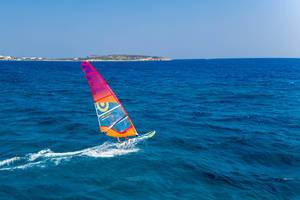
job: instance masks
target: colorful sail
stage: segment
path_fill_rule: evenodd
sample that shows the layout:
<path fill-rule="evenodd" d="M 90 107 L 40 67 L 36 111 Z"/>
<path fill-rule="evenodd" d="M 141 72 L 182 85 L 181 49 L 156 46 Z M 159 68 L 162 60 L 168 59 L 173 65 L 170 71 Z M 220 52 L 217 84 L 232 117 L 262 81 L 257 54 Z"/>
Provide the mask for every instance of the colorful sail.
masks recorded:
<path fill-rule="evenodd" d="M 89 84 L 93 99 L 98 119 L 100 131 L 111 137 L 119 137 L 136 136 L 137 133 L 128 115 L 119 101 L 104 79 L 102 77 L 90 63 L 86 61 L 81 63 L 81 67 Z"/>

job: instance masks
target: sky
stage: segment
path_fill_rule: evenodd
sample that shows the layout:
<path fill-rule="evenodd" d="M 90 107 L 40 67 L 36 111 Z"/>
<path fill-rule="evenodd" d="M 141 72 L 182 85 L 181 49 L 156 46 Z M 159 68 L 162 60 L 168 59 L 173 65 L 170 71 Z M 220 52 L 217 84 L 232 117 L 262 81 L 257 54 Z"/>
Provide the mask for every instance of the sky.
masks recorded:
<path fill-rule="evenodd" d="M 204 0 L 93 0 L 0 0 L 0 55 L 54 57 L 74 57 L 92 55 L 123 54 L 153 55 L 170 57 L 175 59 L 206 58 L 241 58 L 264 57 L 300 57 L 300 0 L 294 0 Z"/>

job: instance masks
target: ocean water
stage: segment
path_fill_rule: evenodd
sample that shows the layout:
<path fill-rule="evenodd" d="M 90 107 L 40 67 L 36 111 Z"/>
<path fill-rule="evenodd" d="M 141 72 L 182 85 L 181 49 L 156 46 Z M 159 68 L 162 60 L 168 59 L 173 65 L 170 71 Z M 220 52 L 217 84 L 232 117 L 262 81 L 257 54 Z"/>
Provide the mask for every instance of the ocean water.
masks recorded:
<path fill-rule="evenodd" d="M 98 62 L 92 63 L 113 89 L 130 116 L 139 133 L 156 130 L 157 134 L 154 138 L 138 142 L 122 148 L 117 147 L 115 141 L 99 133 L 97 121 L 88 85 L 77 62 L 0 62 L 0 199 L 184 199 L 300 199 L 300 59 L 219 59 L 215 60 L 179 60 L 163 62 Z"/>

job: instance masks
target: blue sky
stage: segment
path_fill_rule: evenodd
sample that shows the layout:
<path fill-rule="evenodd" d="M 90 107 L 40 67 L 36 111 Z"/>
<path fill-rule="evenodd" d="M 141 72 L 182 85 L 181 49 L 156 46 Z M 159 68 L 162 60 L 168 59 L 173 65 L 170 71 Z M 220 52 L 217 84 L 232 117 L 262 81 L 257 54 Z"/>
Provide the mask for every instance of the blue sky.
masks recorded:
<path fill-rule="evenodd" d="M 41 1 L 35 0 L 0 0 L 0 17 L 1 21 L 0 36 L 0 54 L 22 56 L 66 57 L 71 56 L 84 56 L 94 54 L 138 54 L 167 56 L 173 58 L 229 58 L 252 57 L 300 57 L 300 1 L 296 0 L 228 0 L 224 1 L 216 0 L 114 0 L 45 0 Z"/>

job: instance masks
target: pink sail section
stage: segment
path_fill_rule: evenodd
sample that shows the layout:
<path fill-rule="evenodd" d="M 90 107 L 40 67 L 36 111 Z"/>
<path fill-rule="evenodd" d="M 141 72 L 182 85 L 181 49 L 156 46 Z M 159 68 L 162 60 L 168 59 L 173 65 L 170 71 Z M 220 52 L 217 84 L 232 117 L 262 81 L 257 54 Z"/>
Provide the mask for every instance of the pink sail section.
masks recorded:
<path fill-rule="evenodd" d="M 111 95 L 113 95 L 113 93 L 110 89 L 106 82 L 102 77 L 90 63 L 86 61 L 84 61 L 83 63 L 82 61 L 81 67 L 83 71 L 84 72 L 90 88 L 94 102 L 96 102 L 102 98 Z"/>
<path fill-rule="evenodd" d="M 100 131 L 105 133 L 109 136 L 114 137 L 119 137 L 136 136 L 137 134 L 135 129 L 128 115 L 119 101 L 104 79 L 102 77 L 96 70 L 89 62 L 86 61 L 81 63 L 81 67 L 84 73 L 89 84 L 93 99 L 99 123 Z"/>

